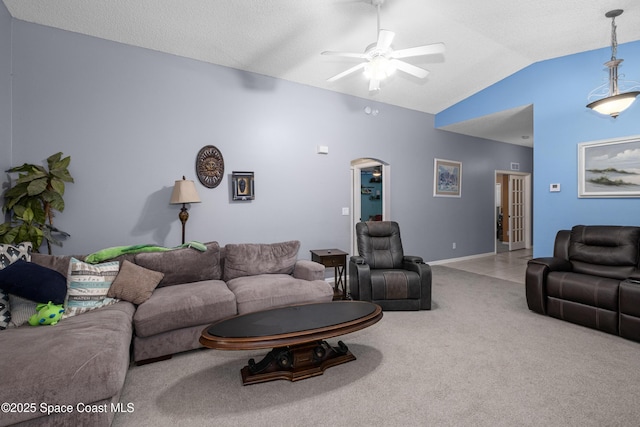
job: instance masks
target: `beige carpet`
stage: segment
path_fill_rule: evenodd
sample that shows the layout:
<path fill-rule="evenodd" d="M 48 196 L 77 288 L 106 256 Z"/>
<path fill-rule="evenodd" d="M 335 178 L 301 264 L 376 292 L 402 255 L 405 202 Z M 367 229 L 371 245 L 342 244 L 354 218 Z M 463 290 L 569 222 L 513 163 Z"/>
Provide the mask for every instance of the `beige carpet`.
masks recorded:
<path fill-rule="evenodd" d="M 439 266 L 433 266 L 433 310 L 418 312 L 385 312 L 382 320 L 372 327 L 341 337 L 356 357 L 355 361 L 329 369 L 321 376 L 296 382 L 278 381 L 242 387 L 239 371 L 250 357 L 260 358 L 265 352 L 201 350 L 181 354 L 169 360 L 130 369 L 120 402 L 133 404 L 135 412 L 115 415 L 114 426 L 332 426 L 636 426 L 640 424 L 640 344 L 530 312 L 525 305 L 524 285 Z"/>

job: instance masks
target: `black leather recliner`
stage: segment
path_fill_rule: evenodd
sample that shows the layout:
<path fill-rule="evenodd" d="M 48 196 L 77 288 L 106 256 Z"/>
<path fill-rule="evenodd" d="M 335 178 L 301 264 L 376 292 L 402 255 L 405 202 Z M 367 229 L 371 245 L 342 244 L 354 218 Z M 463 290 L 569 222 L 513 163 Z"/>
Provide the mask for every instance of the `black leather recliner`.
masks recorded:
<path fill-rule="evenodd" d="M 351 295 L 354 299 L 374 302 L 379 305 L 385 310 L 431 310 L 431 286 L 432 278 L 430 266 L 424 263 L 421 257 L 404 255 L 402 245 L 399 226 L 396 222 L 388 221 L 359 222 L 356 226 L 356 233 L 359 256 L 351 256 L 349 266 L 349 286 Z"/>
<path fill-rule="evenodd" d="M 588 226 L 578 225 L 569 230 L 561 230 L 556 235 L 553 257 L 532 259 L 528 262 L 525 279 L 526 297 L 528 306 L 532 311 L 617 335 L 640 342 L 640 227 L 626 226 Z"/>

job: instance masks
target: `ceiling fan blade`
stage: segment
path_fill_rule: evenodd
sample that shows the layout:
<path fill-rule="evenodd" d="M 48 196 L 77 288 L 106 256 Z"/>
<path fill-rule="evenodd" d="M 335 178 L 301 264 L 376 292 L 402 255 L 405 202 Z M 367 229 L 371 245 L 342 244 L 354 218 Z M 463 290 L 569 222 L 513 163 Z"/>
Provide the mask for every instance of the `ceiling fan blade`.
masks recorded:
<path fill-rule="evenodd" d="M 427 45 L 404 49 L 394 51 L 391 55 L 392 58 L 402 58 L 435 54 L 444 53 L 445 49 L 445 45 L 442 43 L 436 43 Z"/>
<path fill-rule="evenodd" d="M 369 86 L 369 91 L 372 92 L 376 92 L 380 90 L 380 81 L 376 79 L 372 78 L 370 81 Z"/>
<path fill-rule="evenodd" d="M 344 52 L 338 51 L 324 51 L 320 53 L 322 54 L 320 55 L 326 55 L 344 57 L 355 58 L 364 59 L 366 58 L 366 54 L 362 53 Z"/>
<path fill-rule="evenodd" d="M 326 80 L 329 82 L 333 82 L 361 69 L 365 67 L 363 66 L 367 63 L 363 62 L 359 64 L 346 70 Z"/>
<path fill-rule="evenodd" d="M 399 70 L 419 78 L 425 78 L 429 73 L 429 71 L 400 60 L 393 59 L 389 62 Z"/>
<path fill-rule="evenodd" d="M 380 29 L 376 46 L 377 49 L 385 50 L 389 49 L 393 40 L 395 36 L 394 32 L 388 30 Z"/>

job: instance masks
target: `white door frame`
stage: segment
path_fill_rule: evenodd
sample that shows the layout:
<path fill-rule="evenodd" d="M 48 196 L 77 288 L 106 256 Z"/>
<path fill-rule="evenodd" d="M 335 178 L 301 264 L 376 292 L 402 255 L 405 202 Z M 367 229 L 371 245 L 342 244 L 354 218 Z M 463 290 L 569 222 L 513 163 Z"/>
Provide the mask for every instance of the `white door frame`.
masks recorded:
<path fill-rule="evenodd" d="M 361 221 L 361 170 L 367 168 L 378 166 L 382 166 L 382 212 L 383 220 L 387 221 L 391 219 L 390 212 L 390 165 L 381 160 L 370 158 L 362 158 L 351 161 L 351 229 L 350 233 L 351 237 L 351 255 L 358 255 L 357 242 L 355 234 L 355 227 L 357 223 Z"/>
<path fill-rule="evenodd" d="M 530 249 L 532 246 L 532 186 L 531 173 L 526 173 L 507 170 L 494 170 L 493 188 L 495 189 L 495 185 L 498 175 L 515 175 L 524 177 L 524 218 L 525 224 L 524 228 L 525 242 L 525 248 Z M 494 207 L 494 238 L 497 234 L 497 213 Z M 503 206 L 503 224 L 507 221 L 511 221 L 508 217 L 509 208 L 507 205 L 506 214 L 505 216 L 505 209 Z M 497 252 L 497 239 L 494 239 L 494 252 Z"/>

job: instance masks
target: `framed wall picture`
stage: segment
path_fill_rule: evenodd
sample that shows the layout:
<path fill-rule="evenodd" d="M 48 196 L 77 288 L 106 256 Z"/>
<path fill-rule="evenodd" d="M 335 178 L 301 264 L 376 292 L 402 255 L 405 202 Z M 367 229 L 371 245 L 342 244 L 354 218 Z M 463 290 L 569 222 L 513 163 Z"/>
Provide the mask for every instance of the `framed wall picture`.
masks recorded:
<path fill-rule="evenodd" d="M 618 198 L 631 197 L 640 197 L 640 135 L 636 136 L 588 142 L 578 144 L 578 198 L 601 198 L 614 197 Z"/>
<path fill-rule="evenodd" d="M 255 200 L 254 172 L 238 172 L 234 171 L 232 174 L 232 199 L 235 201 L 240 201 Z"/>
<path fill-rule="evenodd" d="M 462 173 L 462 162 L 434 158 L 434 197 L 461 197 Z"/>

